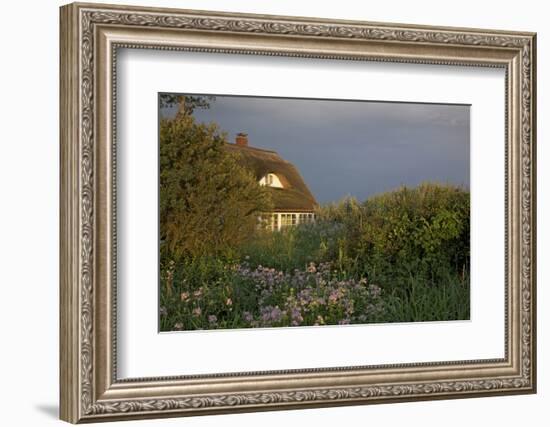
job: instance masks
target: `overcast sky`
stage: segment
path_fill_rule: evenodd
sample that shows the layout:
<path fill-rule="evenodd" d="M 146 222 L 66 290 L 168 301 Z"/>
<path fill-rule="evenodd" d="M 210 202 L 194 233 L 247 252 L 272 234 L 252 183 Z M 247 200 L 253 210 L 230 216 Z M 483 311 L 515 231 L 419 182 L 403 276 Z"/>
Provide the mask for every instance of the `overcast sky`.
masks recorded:
<path fill-rule="evenodd" d="M 470 163 L 469 156 L 470 129 L 469 125 L 470 107 L 465 105 L 454 105 L 299 99 L 253 97 L 217 96 L 210 109 L 195 110 L 194 115 L 201 122 L 216 122 L 233 143 L 237 132 L 249 133 L 249 146 L 274 150 L 297 167 L 319 203 L 337 201 L 349 194 L 363 200 L 374 194 L 393 189 L 402 185 L 414 186 L 424 181 L 456 184 L 469 188 Z"/>

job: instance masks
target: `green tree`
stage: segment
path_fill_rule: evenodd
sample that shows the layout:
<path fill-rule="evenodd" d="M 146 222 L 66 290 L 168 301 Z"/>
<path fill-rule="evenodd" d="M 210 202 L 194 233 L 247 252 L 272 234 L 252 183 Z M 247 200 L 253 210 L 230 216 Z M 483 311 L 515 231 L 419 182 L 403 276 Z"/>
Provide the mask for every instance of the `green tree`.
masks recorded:
<path fill-rule="evenodd" d="M 190 114 L 178 114 L 174 119 L 161 119 L 160 128 L 160 229 L 162 249 L 164 253 L 176 258 L 183 256 L 229 255 L 253 234 L 257 227 L 257 223 L 260 213 L 271 210 L 271 198 L 265 187 L 260 186 L 251 172 L 241 166 L 236 154 L 232 154 L 225 150 L 226 139 L 215 124 L 208 125 L 197 123 Z"/>

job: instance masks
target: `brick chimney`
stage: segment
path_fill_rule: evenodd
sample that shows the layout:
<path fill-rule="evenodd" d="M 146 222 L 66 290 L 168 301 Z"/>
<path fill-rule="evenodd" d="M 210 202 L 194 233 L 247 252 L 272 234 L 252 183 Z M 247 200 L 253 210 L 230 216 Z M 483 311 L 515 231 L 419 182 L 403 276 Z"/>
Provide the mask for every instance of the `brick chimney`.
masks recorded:
<path fill-rule="evenodd" d="M 248 135 L 245 133 L 238 133 L 236 136 L 235 143 L 236 145 L 241 146 L 247 147 L 248 145 Z"/>

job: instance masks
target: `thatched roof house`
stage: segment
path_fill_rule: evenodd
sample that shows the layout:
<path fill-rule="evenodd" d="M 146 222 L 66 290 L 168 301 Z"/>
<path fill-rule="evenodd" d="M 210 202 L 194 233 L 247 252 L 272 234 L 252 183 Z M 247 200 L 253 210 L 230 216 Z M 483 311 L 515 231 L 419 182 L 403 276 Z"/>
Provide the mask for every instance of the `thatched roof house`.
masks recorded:
<path fill-rule="evenodd" d="M 246 134 L 238 134 L 235 144 L 226 144 L 225 148 L 230 152 L 237 153 L 242 164 L 253 172 L 259 183 L 268 187 L 272 197 L 274 208 L 270 218 L 271 228 L 278 229 L 285 226 L 313 220 L 315 208 L 319 205 L 297 169 L 293 164 L 285 160 L 275 151 L 256 148 L 248 146 L 248 138 Z"/>

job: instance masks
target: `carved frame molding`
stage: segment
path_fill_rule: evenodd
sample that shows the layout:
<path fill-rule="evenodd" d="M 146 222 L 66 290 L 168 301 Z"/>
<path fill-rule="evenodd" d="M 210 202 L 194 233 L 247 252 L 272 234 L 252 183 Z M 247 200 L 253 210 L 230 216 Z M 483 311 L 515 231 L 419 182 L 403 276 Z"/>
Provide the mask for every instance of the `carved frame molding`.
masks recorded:
<path fill-rule="evenodd" d="M 61 419 L 74 422 L 214 413 L 476 396 L 506 393 L 534 393 L 536 380 L 535 299 L 535 34 L 523 33 L 299 18 L 85 4 L 73 4 L 61 7 L 61 297 Z M 121 47 L 309 57 L 321 58 L 504 67 L 507 74 L 507 177 L 507 255 L 506 355 L 505 359 L 374 367 L 359 367 L 178 378 L 138 379 L 124 382 L 116 379 L 116 252 L 116 201 L 114 136 L 116 127 L 116 50 Z M 210 387 L 209 392 L 195 392 L 197 383 Z M 274 381 L 260 386 L 260 381 L 272 376 Z M 284 386 L 289 379 L 299 386 Z"/>

